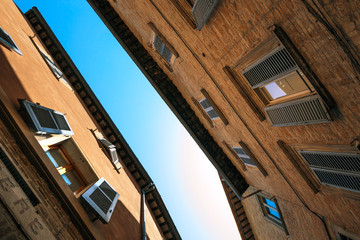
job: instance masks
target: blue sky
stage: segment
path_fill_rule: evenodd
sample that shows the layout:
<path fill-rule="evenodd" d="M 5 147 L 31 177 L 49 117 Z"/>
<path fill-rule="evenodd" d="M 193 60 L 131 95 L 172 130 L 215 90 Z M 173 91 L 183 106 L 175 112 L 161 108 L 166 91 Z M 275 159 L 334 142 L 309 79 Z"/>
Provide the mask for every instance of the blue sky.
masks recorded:
<path fill-rule="evenodd" d="M 14 0 L 24 13 L 34 6 L 38 8 L 62 44 L 107 111 L 155 183 L 181 235 L 184 240 L 197 240 L 201 239 L 212 240 L 231 240 L 240 239 L 236 226 L 217 173 L 215 169 L 188 133 L 112 35 L 86 1 L 60 0 L 41 0 L 37 1 L 21 0 Z"/>

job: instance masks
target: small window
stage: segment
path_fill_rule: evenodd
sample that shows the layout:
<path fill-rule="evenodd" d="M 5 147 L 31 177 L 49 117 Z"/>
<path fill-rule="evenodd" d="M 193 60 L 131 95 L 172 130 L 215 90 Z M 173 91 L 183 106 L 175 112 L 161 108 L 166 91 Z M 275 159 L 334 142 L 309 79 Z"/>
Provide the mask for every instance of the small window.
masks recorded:
<path fill-rule="evenodd" d="M 41 134 L 53 134 L 74 135 L 66 119 L 65 114 L 56 111 L 42 106 L 38 104 L 35 104 L 26 100 L 20 100 L 21 103 L 26 111 L 29 118 L 31 124 L 36 133 Z"/>
<path fill-rule="evenodd" d="M 311 151 L 298 150 L 299 155 L 303 158 L 312 171 L 314 173 L 321 183 L 331 186 L 353 191 L 360 192 L 360 153 L 329 152 Z"/>
<path fill-rule="evenodd" d="M 243 148 L 239 147 L 232 147 L 232 149 L 236 152 L 237 156 L 244 162 L 242 163 L 253 166 L 257 166 L 256 165 L 246 153 Z"/>
<path fill-rule="evenodd" d="M 109 183 L 106 182 L 104 178 L 101 178 L 82 195 L 81 199 L 93 210 L 103 223 L 107 223 L 109 222 L 119 197 L 119 194 L 111 187 Z"/>
<path fill-rule="evenodd" d="M 159 35 L 155 34 L 154 43 L 153 43 L 156 49 L 165 60 L 170 63 L 172 58 L 173 54 L 167 46 L 161 40 L 158 36 Z"/>
<path fill-rule="evenodd" d="M 60 78 L 64 78 L 62 71 L 61 71 L 51 59 L 42 52 L 40 52 L 42 56 L 46 61 L 46 62 L 51 69 L 52 71 L 58 79 Z"/>
<path fill-rule="evenodd" d="M 114 145 L 106 139 L 102 137 L 97 139 L 102 144 L 103 148 L 104 149 L 106 154 L 111 161 L 112 164 L 116 171 L 119 173 L 119 171 L 122 167 L 121 162 L 120 164 L 119 158 L 117 152 L 116 146 Z"/>
<path fill-rule="evenodd" d="M 256 95 L 259 102 L 259 106 L 265 106 L 264 110 L 268 118 L 273 126 L 284 126 L 323 123 L 332 121 L 329 111 L 329 107 L 322 98 L 323 95 L 320 96 L 319 91 L 323 94 L 325 90 L 319 87 L 321 85 L 316 77 L 293 46 L 286 46 L 274 35 L 261 44 L 245 57 L 235 66 L 235 70 L 243 76 L 243 83 L 238 84 L 246 84 L 252 93 Z M 299 66 L 297 62 L 302 62 Z M 252 98 L 254 96 L 245 96 Z M 302 70 L 306 71 L 306 75 Z"/>
<path fill-rule="evenodd" d="M 75 165 L 69 155 L 63 147 L 59 146 L 52 146 L 48 151 L 47 149 L 46 153 L 49 158 L 62 177 L 65 182 L 70 188 L 75 195 L 79 193 L 82 189 L 84 189 L 87 183 L 80 173 L 77 169 Z"/>
<path fill-rule="evenodd" d="M 199 101 L 200 104 L 204 109 L 208 115 L 211 119 L 212 120 L 218 119 L 219 117 L 219 116 L 216 111 L 215 111 L 213 107 L 206 98 L 203 99 Z"/>
<path fill-rule="evenodd" d="M 287 230 L 284 223 L 283 218 L 280 211 L 279 207 L 275 198 L 270 198 L 262 195 L 258 195 L 258 199 L 264 215 L 266 218 L 270 220 L 278 226 L 285 230 L 288 235 Z"/>
<path fill-rule="evenodd" d="M 0 43 L 6 47 L 16 52 L 21 55 L 22 55 L 21 51 L 20 50 L 12 39 L 10 35 L 1 28 L 0 29 Z"/>

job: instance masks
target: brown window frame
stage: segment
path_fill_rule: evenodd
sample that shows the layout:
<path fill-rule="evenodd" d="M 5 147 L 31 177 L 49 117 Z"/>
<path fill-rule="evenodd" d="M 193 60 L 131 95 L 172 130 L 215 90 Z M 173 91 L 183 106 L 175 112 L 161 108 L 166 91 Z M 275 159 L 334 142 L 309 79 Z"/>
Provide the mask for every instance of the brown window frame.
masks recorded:
<path fill-rule="evenodd" d="M 246 171 L 249 166 L 254 168 L 258 168 L 258 169 L 264 176 L 264 177 L 268 176 L 268 174 L 266 170 L 263 167 L 258 160 L 254 155 L 247 145 L 242 141 L 241 141 L 237 144 L 240 146 L 231 145 L 223 141 L 223 143 L 226 147 L 232 154 L 235 158 L 239 160 L 240 165 L 243 170 Z M 234 148 L 241 148 L 250 159 L 253 163 L 254 164 L 251 164 L 245 163 L 237 153 Z"/>
<path fill-rule="evenodd" d="M 158 29 L 153 22 L 149 22 L 148 25 L 152 31 L 152 35 L 150 41 L 150 45 L 156 54 L 157 56 L 158 54 L 159 59 L 166 67 L 170 72 L 173 72 L 172 66 L 175 62 L 176 58 L 180 57 L 178 53 L 175 49 L 168 41 L 165 37 Z M 156 38 L 161 41 L 162 44 L 170 51 L 172 55 L 170 59 L 168 60 L 157 50 L 154 43 Z"/>
<path fill-rule="evenodd" d="M 79 194 L 88 184 L 88 183 L 82 174 L 80 170 L 76 165 L 68 153 L 64 148 L 63 146 L 59 145 L 51 145 L 53 146 L 49 146 L 49 150 L 57 150 L 61 152 L 65 157 L 65 161 L 66 160 L 68 164 L 66 165 L 60 166 L 56 168 L 59 173 L 61 176 L 67 172 L 72 170 L 78 175 L 80 182 L 81 180 L 82 185 L 77 189 L 73 192 L 75 196 Z M 59 172 L 64 169 L 66 171 L 63 173 Z"/>
<path fill-rule="evenodd" d="M 257 195 L 257 199 L 265 219 L 272 223 L 276 226 L 283 230 L 287 234 L 285 235 L 289 235 L 282 213 L 279 206 L 278 202 L 274 196 L 272 197 L 269 196 L 269 195 L 262 193 L 258 194 Z M 274 211 L 278 212 L 280 219 L 277 219 L 275 216 L 274 218 L 270 212 L 269 212 L 268 208 L 272 208 L 265 202 L 265 199 L 267 199 L 273 202 L 274 202 L 276 207 Z"/>
<path fill-rule="evenodd" d="M 315 194 L 321 191 L 336 192 L 349 197 L 359 199 L 360 197 L 360 192 L 355 190 L 348 189 L 341 186 L 337 186 L 324 183 L 318 178 L 312 168 L 300 154 L 301 151 L 318 153 L 332 153 L 356 154 L 360 154 L 359 150 L 356 147 L 348 145 L 334 145 L 330 144 L 326 145 L 312 144 L 295 144 L 289 145 L 279 139 L 278 144 L 288 158 Z M 337 171 L 340 173 L 345 172 L 341 169 L 337 170 L 334 168 L 333 172 Z"/>
<path fill-rule="evenodd" d="M 195 1 L 191 2 L 190 0 L 170 0 L 171 2 L 175 7 L 178 12 L 184 19 L 189 25 L 191 28 L 196 29 L 196 24 L 194 19 L 192 15 L 192 9 L 194 5 Z"/>
<path fill-rule="evenodd" d="M 273 34 L 267 39 L 260 44 L 248 54 L 237 62 L 233 67 L 225 66 L 223 69 L 226 74 L 236 87 L 239 92 L 244 98 L 261 122 L 265 119 L 265 112 L 272 107 L 281 107 L 287 104 L 300 104 L 295 100 L 318 101 L 324 114 L 323 119 L 316 121 L 300 121 L 281 123 L 272 122 L 274 126 L 300 125 L 307 124 L 311 124 L 319 122 L 327 122 L 332 120 L 328 111 L 337 105 L 331 96 L 313 72 L 285 33 L 280 27 L 275 25 L 273 28 Z M 263 58 L 276 50 L 277 48 L 285 50 L 295 64 L 293 69 L 286 71 L 281 75 L 277 75 L 270 79 L 262 82 L 259 86 L 255 85 L 252 88 L 244 75 L 246 69 L 256 63 Z M 295 72 L 299 72 L 299 79 L 302 78 L 306 86 L 309 86 L 308 91 L 294 94 L 270 101 L 261 92 L 260 88 L 265 85 L 278 80 L 291 74 Z M 306 78 L 301 77 L 303 73 Z"/>

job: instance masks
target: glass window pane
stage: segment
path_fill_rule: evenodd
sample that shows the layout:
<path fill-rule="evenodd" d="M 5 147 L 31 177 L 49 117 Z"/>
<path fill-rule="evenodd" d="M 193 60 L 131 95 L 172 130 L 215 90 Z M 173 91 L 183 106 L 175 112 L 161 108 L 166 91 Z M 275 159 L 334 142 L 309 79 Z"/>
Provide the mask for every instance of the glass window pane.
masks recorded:
<path fill-rule="evenodd" d="M 46 153 L 56 168 L 59 168 L 57 167 L 68 165 L 69 163 L 66 158 L 64 154 L 58 149 L 51 149 L 47 151 L 46 152 Z"/>
<path fill-rule="evenodd" d="M 80 187 L 84 185 L 81 179 L 77 173 L 75 171 L 71 170 L 62 175 L 62 176 L 64 180 L 73 192 L 74 192 L 80 188 Z"/>
<path fill-rule="evenodd" d="M 55 120 L 58 125 L 58 126 L 61 130 L 65 130 L 70 131 L 69 125 L 68 125 L 64 116 L 65 115 L 55 113 L 54 111 L 53 114 Z"/>
<path fill-rule="evenodd" d="M 42 127 L 46 128 L 57 129 L 57 127 L 49 111 L 42 108 L 37 107 L 35 106 L 31 106 L 32 109 L 38 121 L 41 126 Z"/>
<path fill-rule="evenodd" d="M 261 90 L 271 99 L 269 100 L 274 100 L 284 96 L 288 96 L 297 93 L 304 91 L 309 90 L 303 79 L 301 78 L 299 73 L 296 71 L 291 73 L 280 79 L 274 81 L 268 84 L 261 88 Z M 303 75 L 302 76 L 303 78 L 307 78 Z"/>
<path fill-rule="evenodd" d="M 280 217 L 278 212 L 272 209 L 267 207 L 268 210 L 270 215 L 274 216 L 275 217 L 280 220 Z M 265 199 L 266 204 L 270 206 L 275 209 L 277 209 L 276 206 L 275 202 L 274 202 L 270 200 L 265 198 L 264 201 Z"/>

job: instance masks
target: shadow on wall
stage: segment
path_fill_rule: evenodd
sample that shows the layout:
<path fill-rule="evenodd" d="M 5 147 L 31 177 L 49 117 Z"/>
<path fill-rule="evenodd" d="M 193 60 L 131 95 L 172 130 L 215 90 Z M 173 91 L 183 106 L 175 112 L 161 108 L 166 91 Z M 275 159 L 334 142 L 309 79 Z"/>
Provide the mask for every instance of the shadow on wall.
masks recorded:
<path fill-rule="evenodd" d="M 25 90 L 22 84 L 8 60 L 4 52 L 5 51 L 10 51 L 4 48 L 5 47 L 0 46 L 0 86 L 4 92 L 5 92 L 12 103 L 17 110 L 21 107 L 20 106 L 17 99 L 20 98 L 24 99 L 31 100 L 29 96 Z M 13 54 L 17 54 L 18 53 L 13 52 Z"/>
<path fill-rule="evenodd" d="M 119 199 L 115 208 L 111 218 L 108 224 L 103 224 L 101 221 L 97 220 L 93 224 L 100 230 L 101 234 L 105 239 L 110 240 L 124 240 L 122 239 L 131 240 L 137 240 L 141 239 L 141 225 L 134 217 Z"/>

